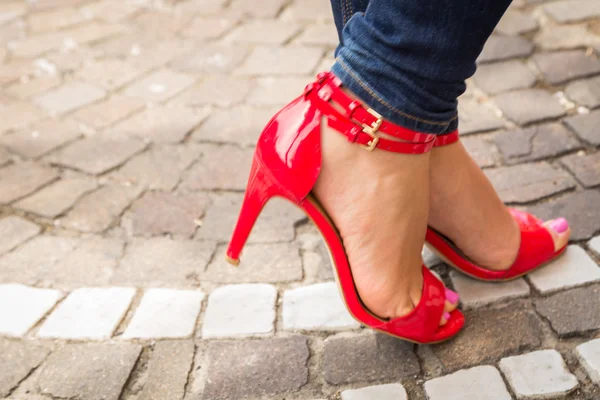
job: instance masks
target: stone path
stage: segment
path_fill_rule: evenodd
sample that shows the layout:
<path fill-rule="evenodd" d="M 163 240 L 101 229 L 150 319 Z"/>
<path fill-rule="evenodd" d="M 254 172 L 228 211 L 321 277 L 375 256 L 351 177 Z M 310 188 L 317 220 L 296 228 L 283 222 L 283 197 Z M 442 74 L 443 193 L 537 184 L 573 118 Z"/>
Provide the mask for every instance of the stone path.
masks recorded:
<path fill-rule="evenodd" d="M 427 252 L 427 264 L 461 295 L 468 322 L 465 331 L 452 342 L 434 346 L 417 346 L 369 332 L 349 317 L 338 296 L 324 245 L 302 214 L 284 202 L 271 202 L 259 223 L 239 269 L 230 268 L 221 257 L 241 201 L 254 141 L 274 110 L 299 93 L 312 76 L 331 65 L 336 39 L 327 0 L 195 0 L 162 2 L 145 0 L 3 0 L 0 5 L 0 333 L 0 399 L 23 400 L 75 399 L 82 400 L 296 400 L 341 399 L 415 400 L 600 399 L 600 63 L 600 3 L 596 0 L 516 0 L 480 57 L 480 67 L 460 101 L 461 129 L 465 143 L 507 203 L 547 216 L 565 215 L 574 226 L 573 241 L 564 257 L 532 275 L 503 285 L 479 283 L 451 270 Z"/>

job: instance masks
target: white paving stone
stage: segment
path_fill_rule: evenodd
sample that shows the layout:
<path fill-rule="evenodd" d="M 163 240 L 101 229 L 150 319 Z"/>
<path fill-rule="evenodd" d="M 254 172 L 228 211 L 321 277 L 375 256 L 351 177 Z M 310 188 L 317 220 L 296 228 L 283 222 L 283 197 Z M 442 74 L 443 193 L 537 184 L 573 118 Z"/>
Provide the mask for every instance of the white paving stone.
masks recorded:
<path fill-rule="evenodd" d="M 203 338 L 232 337 L 240 337 L 259 334 L 267 334 L 274 331 L 275 307 L 277 292 L 275 286 L 264 284 L 243 284 L 224 286 L 213 291 L 208 300 L 208 306 L 203 321 L 202 334 Z"/>
<path fill-rule="evenodd" d="M 285 330 L 332 330 L 351 329 L 360 326 L 351 316 L 345 306 L 341 298 L 335 282 L 328 282 L 299 288 L 286 291 L 283 297 L 283 326 Z"/>
<path fill-rule="evenodd" d="M 58 290 L 33 288 L 18 284 L 5 284 L 0 286 L 0 335 L 17 336 L 22 336 L 28 332 L 48 311 L 50 311 L 61 297 L 62 293 Z"/>
<path fill-rule="evenodd" d="M 598 339 L 579 345 L 576 349 L 576 354 L 581 364 L 584 368 L 593 382 L 600 385 L 600 339 Z"/>
<path fill-rule="evenodd" d="M 67 297 L 48 318 L 41 327 L 37 335 L 46 338 L 82 339 L 106 339 L 110 338 L 127 311 L 135 294 L 135 289 L 114 287 L 112 288 L 84 288 L 76 290 Z"/>
<path fill-rule="evenodd" d="M 10 250 L 38 233 L 41 228 L 37 225 L 22 218 L 14 216 L 10 216 L 0 220 L 0 254 Z"/>
<path fill-rule="evenodd" d="M 543 399 L 554 398 L 569 392 L 578 386 L 578 381 L 575 376 L 568 371 L 564 362 L 560 354 L 555 350 L 543 350 L 521 355 L 502 359 L 499 365 L 516 395 L 518 399 Z"/>
<path fill-rule="evenodd" d="M 581 247 L 574 245 L 570 245 L 564 254 L 556 260 L 551 263 L 528 275 L 530 280 L 537 290 L 544 293 L 581 285 L 583 284 L 600 280 L 600 268 Z"/>
<path fill-rule="evenodd" d="M 192 336 L 205 294 L 199 291 L 166 289 L 151 289 L 146 291 L 143 298 L 132 319 L 124 333 L 122 338 L 180 338 Z"/>
<path fill-rule="evenodd" d="M 450 276 L 455 289 L 459 293 L 461 301 L 465 309 L 474 308 L 493 303 L 507 299 L 521 297 L 529 295 L 530 289 L 525 280 L 521 278 L 516 280 L 505 282 L 485 282 L 473 279 L 457 271 L 451 271 Z"/>
<path fill-rule="evenodd" d="M 511 397 L 498 370 L 491 366 L 479 366 L 474 368 L 459 371 L 455 373 L 428 381 L 424 385 L 428 400 L 511 400 Z"/>
<path fill-rule="evenodd" d="M 597 236 L 589 241 L 589 247 L 596 253 L 600 255 L 600 236 Z"/>
<path fill-rule="evenodd" d="M 398 384 L 388 384 L 384 385 L 380 385 L 351 390 L 346 390 L 341 393 L 342 400 L 408 400 L 406 391 L 402 385 Z"/>

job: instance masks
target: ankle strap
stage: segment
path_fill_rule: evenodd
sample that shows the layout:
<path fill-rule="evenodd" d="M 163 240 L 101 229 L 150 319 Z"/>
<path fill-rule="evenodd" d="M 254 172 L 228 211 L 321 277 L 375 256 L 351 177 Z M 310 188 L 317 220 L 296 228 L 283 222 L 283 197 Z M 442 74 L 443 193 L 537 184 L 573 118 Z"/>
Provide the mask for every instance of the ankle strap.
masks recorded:
<path fill-rule="evenodd" d="M 317 81 L 308 85 L 305 90 L 304 97 L 312 102 L 321 111 L 327 116 L 329 126 L 345 135 L 350 142 L 360 144 L 370 152 L 376 148 L 387 151 L 412 154 L 419 154 L 427 152 L 434 146 L 436 135 L 416 132 L 383 120 L 383 117 L 371 109 L 366 107 L 360 102 L 351 98 L 341 90 L 341 81 L 333 73 L 325 72 L 317 75 Z M 404 141 L 395 141 L 380 137 L 379 132 Z"/>
<path fill-rule="evenodd" d="M 458 141 L 459 141 L 459 132 L 460 131 L 456 130 L 452 132 L 447 134 L 437 136 L 434 147 L 439 147 L 452 144 Z"/>

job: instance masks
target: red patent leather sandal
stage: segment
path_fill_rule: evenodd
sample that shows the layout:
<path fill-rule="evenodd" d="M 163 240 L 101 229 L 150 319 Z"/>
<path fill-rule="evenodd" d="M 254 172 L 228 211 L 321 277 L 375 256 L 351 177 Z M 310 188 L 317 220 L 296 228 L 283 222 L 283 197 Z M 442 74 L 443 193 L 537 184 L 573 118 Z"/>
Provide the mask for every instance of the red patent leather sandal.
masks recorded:
<path fill-rule="evenodd" d="M 433 147 L 435 136 L 427 134 L 418 133 L 384 121 L 381 116 L 349 97 L 340 89 L 341 81 L 331 73 L 318 74 L 317 81 L 307 86 L 303 94 L 281 110 L 267 125 L 258 141 L 240 215 L 227 251 L 227 260 L 237 266 L 241 251 L 257 218 L 266 203 L 276 195 L 292 202 L 303 210 L 320 230 L 329 248 L 335 268 L 340 291 L 350 313 L 359 322 L 375 330 L 406 340 L 418 343 L 432 343 L 444 341 L 458 333 L 464 325 L 464 316 L 459 310 L 455 310 L 446 324 L 439 327 L 445 304 L 445 286 L 423 265 L 424 284 L 421 301 L 410 314 L 400 318 L 388 319 L 377 317 L 364 306 L 357 292 L 343 244 L 335 226 L 311 191 L 319 176 L 321 165 L 321 120 L 326 117 L 329 126 L 347 137 L 350 142 L 363 146 L 367 151 L 382 150 L 402 153 L 419 154 L 429 151 Z M 384 133 L 405 142 L 392 141 L 379 136 L 378 132 Z"/>
<path fill-rule="evenodd" d="M 426 245 L 444 261 L 464 273 L 474 278 L 485 281 L 509 281 L 520 277 L 547 264 L 563 253 L 567 245 L 555 252 L 553 238 L 544 226 L 542 221 L 531 214 L 513 209 L 508 210 L 519 224 L 521 235 L 521 244 L 516 258 L 513 264 L 508 270 L 496 271 L 487 269 L 477 265 L 471 261 L 446 237 L 429 226 L 426 235 Z M 435 147 L 452 144 L 459 140 L 459 132 L 455 131 L 447 135 L 439 136 L 435 143 Z"/>

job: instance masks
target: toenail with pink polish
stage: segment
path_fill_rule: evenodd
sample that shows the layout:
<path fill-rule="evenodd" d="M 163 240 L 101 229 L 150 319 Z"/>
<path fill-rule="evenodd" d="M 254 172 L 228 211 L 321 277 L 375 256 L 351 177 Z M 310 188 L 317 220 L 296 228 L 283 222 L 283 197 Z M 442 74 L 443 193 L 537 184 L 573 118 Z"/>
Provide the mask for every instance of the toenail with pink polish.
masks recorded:
<path fill-rule="evenodd" d="M 459 300 L 459 295 L 455 292 L 451 290 L 446 288 L 445 290 L 446 300 L 453 304 L 457 304 Z"/>
<path fill-rule="evenodd" d="M 568 230 L 569 225 L 566 219 L 562 218 L 560 218 L 553 221 L 549 224 L 550 226 L 555 232 L 559 233 L 563 233 Z"/>
<path fill-rule="evenodd" d="M 447 321 L 449 321 L 451 317 L 450 313 L 446 312 L 443 314 L 443 318 Z"/>

